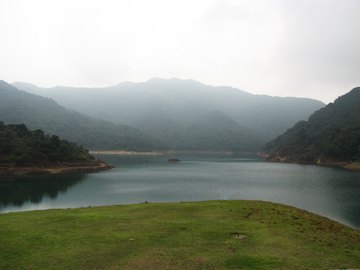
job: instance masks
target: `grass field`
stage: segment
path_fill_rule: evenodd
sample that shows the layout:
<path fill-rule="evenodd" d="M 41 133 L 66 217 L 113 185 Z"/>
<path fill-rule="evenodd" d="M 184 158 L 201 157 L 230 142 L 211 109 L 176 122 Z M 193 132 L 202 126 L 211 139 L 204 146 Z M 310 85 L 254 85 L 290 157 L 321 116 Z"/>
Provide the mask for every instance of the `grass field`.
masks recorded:
<path fill-rule="evenodd" d="M 159 203 L 35 211 L 0 214 L 0 269 L 348 269 L 360 268 L 360 230 L 355 230 L 326 218 L 302 210 L 280 204 L 258 201 L 229 201 L 190 202 L 182 203 Z"/>

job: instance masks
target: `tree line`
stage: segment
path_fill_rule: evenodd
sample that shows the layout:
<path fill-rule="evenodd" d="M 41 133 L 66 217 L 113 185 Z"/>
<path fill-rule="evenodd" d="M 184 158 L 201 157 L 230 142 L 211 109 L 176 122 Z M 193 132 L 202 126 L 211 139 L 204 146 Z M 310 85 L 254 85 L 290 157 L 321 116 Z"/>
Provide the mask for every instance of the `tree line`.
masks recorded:
<path fill-rule="evenodd" d="M 25 124 L 12 124 L 6 125 L 0 120 L 0 164 L 5 165 L 26 166 L 48 164 L 59 162 L 68 161 L 91 160 L 94 158 L 88 153 L 90 152 L 81 145 L 76 145 L 75 143 L 60 139 L 57 135 L 46 135 L 43 130 L 39 129 L 33 130 L 29 130 Z"/>

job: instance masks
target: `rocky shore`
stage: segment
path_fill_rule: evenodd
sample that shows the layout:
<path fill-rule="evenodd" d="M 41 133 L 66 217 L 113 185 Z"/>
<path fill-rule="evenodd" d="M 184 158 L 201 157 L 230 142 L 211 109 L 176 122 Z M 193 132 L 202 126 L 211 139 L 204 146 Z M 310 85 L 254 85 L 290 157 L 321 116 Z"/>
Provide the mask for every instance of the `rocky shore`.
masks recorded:
<path fill-rule="evenodd" d="M 341 167 L 347 169 L 360 170 L 360 163 L 358 162 L 354 162 L 350 160 L 346 161 L 339 161 L 328 159 L 322 159 L 312 155 L 286 156 L 281 156 L 275 153 L 276 154 L 268 154 L 260 153 L 259 156 L 261 158 L 271 162 L 295 163 L 300 164 L 311 164 L 324 166 Z"/>
<path fill-rule="evenodd" d="M 108 170 L 114 168 L 114 166 L 106 163 L 98 159 L 96 159 L 89 161 L 80 161 L 64 162 L 48 165 L 39 166 L 23 167 L 19 167 L 11 165 L 7 166 L 0 166 L 0 175 L 20 175 L 25 174 L 23 175 L 46 174 L 53 174 L 75 172 L 82 172 L 87 173 L 100 171 L 104 170 Z"/>

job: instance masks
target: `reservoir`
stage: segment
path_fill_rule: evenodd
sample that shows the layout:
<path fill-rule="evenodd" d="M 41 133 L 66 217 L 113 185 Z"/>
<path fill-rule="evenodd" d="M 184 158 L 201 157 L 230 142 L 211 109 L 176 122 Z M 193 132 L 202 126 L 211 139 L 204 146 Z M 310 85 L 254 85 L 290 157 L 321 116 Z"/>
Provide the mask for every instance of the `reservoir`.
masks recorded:
<path fill-rule="evenodd" d="M 293 206 L 330 218 L 353 228 L 360 229 L 360 172 L 338 168 L 307 165 L 267 162 L 258 158 L 256 154 L 235 154 L 231 155 L 213 154 L 177 154 L 173 155 L 147 156 L 93 155 L 98 158 L 117 167 L 115 169 L 88 174 L 77 173 L 73 174 L 11 177 L 1 177 L 0 186 L 0 213 L 58 208 L 70 208 L 113 205 L 118 204 L 136 204 L 141 202 L 158 203 L 188 201 L 227 200 L 258 200 L 275 202 Z M 178 158 L 181 162 L 167 162 L 171 158 Z"/>

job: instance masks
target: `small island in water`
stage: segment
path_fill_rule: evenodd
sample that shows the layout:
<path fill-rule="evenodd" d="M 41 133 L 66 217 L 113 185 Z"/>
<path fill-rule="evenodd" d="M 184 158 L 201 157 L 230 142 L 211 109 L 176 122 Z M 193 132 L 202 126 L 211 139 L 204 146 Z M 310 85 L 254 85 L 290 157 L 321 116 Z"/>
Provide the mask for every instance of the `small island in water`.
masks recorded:
<path fill-rule="evenodd" d="M 168 159 L 168 162 L 180 162 L 180 160 L 178 159 Z"/>
<path fill-rule="evenodd" d="M 65 140 L 61 140 L 58 136 L 54 135 L 50 136 L 45 134 L 41 129 L 30 130 L 23 124 L 12 124 L 6 125 L 0 120 L 0 175 L 25 174 L 59 173 L 68 172 L 92 172 L 114 168 L 114 166 L 107 164 L 100 160 L 94 158 L 82 145 L 78 146 L 74 143 Z"/>

